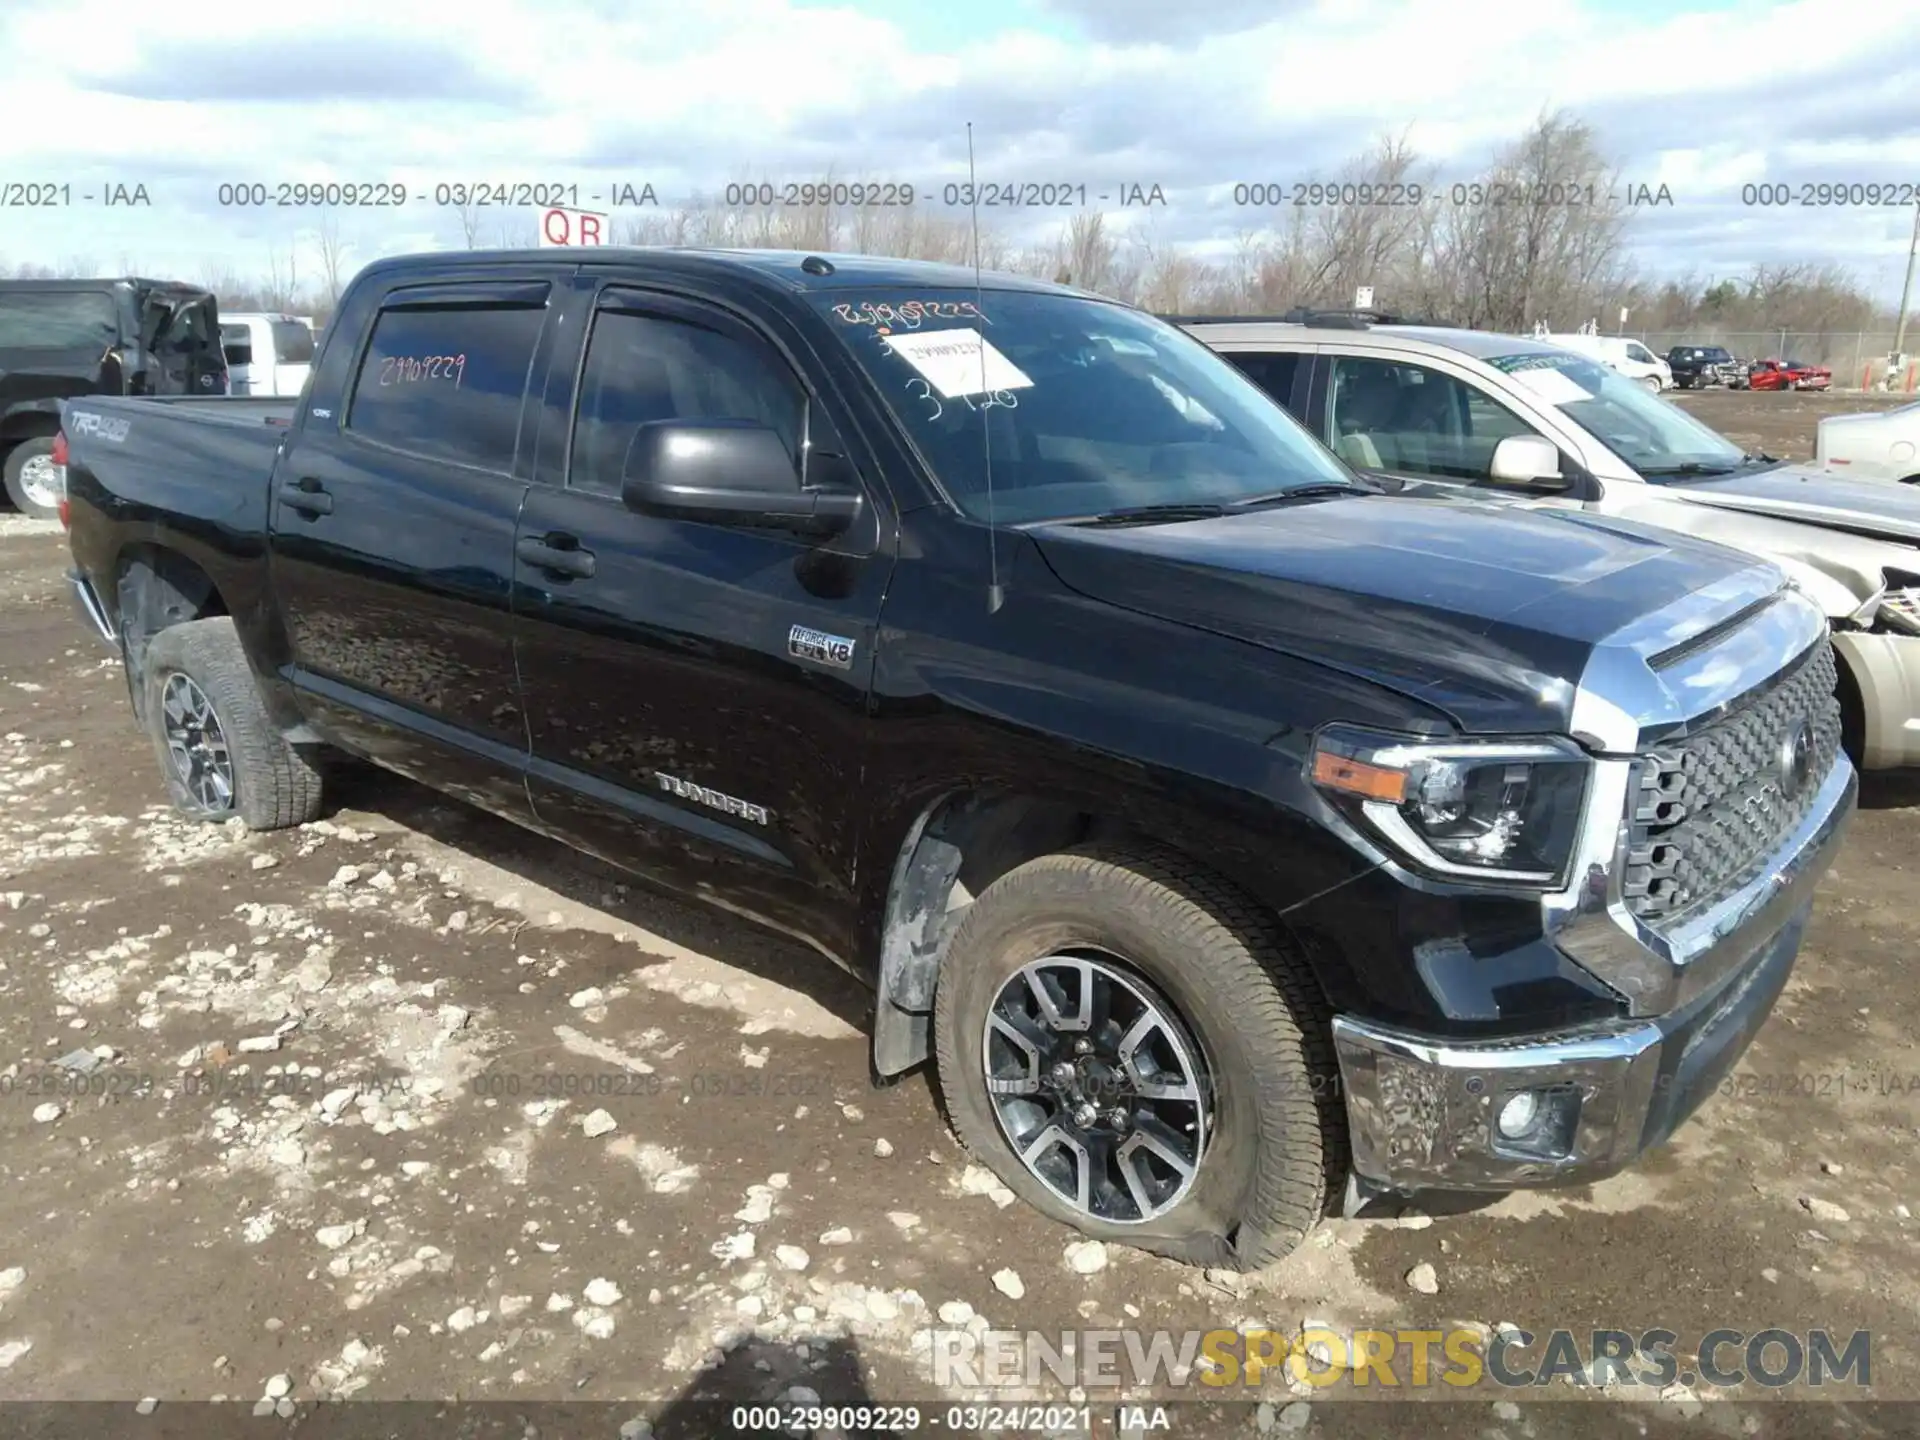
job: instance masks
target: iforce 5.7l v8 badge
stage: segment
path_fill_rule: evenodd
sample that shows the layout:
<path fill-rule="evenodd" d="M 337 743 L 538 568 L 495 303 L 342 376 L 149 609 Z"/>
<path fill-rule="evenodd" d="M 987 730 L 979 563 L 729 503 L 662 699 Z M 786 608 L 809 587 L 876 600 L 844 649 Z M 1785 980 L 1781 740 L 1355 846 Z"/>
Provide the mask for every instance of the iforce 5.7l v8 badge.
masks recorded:
<path fill-rule="evenodd" d="M 855 646 L 853 639 L 823 632 L 801 625 L 794 625 L 789 632 L 789 653 L 792 658 L 823 664 L 844 670 L 851 668 Z"/>

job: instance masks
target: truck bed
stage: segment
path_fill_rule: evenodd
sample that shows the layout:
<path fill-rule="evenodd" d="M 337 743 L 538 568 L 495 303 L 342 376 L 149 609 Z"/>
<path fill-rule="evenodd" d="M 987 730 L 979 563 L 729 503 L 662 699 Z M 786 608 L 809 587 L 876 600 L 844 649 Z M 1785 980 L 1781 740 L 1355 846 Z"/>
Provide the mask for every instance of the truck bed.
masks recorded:
<path fill-rule="evenodd" d="M 131 402 L 143 406 L 166 406 L 194 420 L 210 420 L 228 424 L 284 426 L 289 424 L 299 402 L 298 396 L 220 396 L 210 397 L 188 396 L 138 397 Z"/>

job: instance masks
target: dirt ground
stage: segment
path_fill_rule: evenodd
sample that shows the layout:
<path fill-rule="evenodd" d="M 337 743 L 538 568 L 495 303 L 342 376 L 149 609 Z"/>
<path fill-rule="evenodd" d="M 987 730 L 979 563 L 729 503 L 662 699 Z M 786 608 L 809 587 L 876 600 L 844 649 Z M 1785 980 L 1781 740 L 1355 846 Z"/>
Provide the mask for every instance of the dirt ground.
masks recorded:
<path fill-rule="evenodd" d="M 1671 391 L 1669 398 L 1736 443 L 1749 450 L 1762 450 L 1781 459 L 1808 460 L 1813 456 L 1817 422 L 1828 415 L 1882 410 L 1913 402 L 1914 395 L 1845 394 L 1830 392 L 1770 392 L 1732 391 L 1717 388 L 1704 391 Z"/>
<path fill-rule="evenodd" d="M 701 1436 L 736 1432 L 699 1400 L 921 1403 L 921 1429 L 1001 1434 L 1006 1417 L 950 1414 L 929 1368 L 929 1329 L 1453 1328 L 1672 1330 L 1683 1371 L 1710 1330 L 1872 1331 L 1871 1387 L 1718 1390 L 1710 1386 L 1493 1388 L 1382 1408 L 1397 1391 L 1269 1382 L 1228 1402 L 1191 1384 L 1167 1434 L 1471 1436 L 1491 1440 L 1710 1433 L 1730 1436 L 1914 1434 L 1920 1410 L 1874 1411 L 1856 1402 L 1920 1399 L 1920 1187 L 1920 992 L 1906 972 L 1920 935 L 1914 868 L 1920 788 L 1876 783 L 1820 899 L 1795 979 L 1737 1075 L 1669 1145 L 1626 1176 L 1567 1193 L 1512 1196 L 1468 1213 L 1331 1222 L 1295 1256 L 1251 1278 L 1195 1272 L 1128 1250 L 1068 1251 L 1074 1237 L 1009 1199 L 949 1139 L 927 1078 L 870 1086 L 862 989 L 807 953 L 401 781 L 351 772 L 327 820 L 273 835 L 184 823 L 166 810 L 153 756 L 130 721 L 120 669 L 71 613 L 55 527 L 0 516 L 0 1401 L 102 1401 L 75 1433 L 158 1435 L 263 1434 L 259 1408 L 308 1419 L 370 1409 L 321 1401 L 512 1402 L 468 1412 L 512 1422 L 488 1433 Z M 1684 402 L 1772 447 L 1807 438 L 1818 398 L 1705 395 Z M 1098 1435 L 1159 1434 L 1115 1425 L 1111 1390 L 1088 1394 Z M 451 1411 L 426 1405 L 407 1434 L 438 1434 Z"/>

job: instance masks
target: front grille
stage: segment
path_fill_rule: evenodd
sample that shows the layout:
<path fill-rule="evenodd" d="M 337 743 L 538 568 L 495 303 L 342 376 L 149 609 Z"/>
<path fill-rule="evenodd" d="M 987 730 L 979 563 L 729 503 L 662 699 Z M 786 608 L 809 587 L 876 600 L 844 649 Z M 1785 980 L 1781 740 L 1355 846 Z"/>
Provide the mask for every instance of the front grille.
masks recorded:
<path fill-rule="evenodd" d="M 1674 924 L 1746 883 L 1806 815 L 1839 750 L 1842 721 L 1836 690 L 1836 665 L 1830 640 L 1825 636 L 1791 675 L 1696 733 L 1648 749 L 1637 764 L 1628 802 L 1629 836 L 1622 895 L 1631 914 L 1650 923 Z M 1804 782 L 1789 794 L 1786 758 L 1802 721 L 1812 724 L 1814 761 Z"/>

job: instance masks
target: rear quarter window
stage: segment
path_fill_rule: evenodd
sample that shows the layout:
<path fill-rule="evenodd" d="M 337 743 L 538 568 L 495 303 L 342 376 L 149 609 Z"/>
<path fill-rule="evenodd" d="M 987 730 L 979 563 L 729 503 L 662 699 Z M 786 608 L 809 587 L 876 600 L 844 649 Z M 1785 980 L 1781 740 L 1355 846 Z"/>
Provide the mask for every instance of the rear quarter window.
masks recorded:
<path fill-rule="evenodd" d="M 22 291 L 0 294 L 0 349 L 65 349 L 104 348 L 119 341 L 117 310 L 112 295 L 98 291 Z"/>
<path fill-rule="evenodd" d="M 297 321 L 274 321 L 272 327 L 277 364 L 311 364 L 314 356 L 315 346 L 313 333 L 307 326 Z"/>
<path fill-rule="evenodd" d="M 531 360 L 545 315 L 544 306 L 449 306 L 444 308 L 388 309 L 379 314 L 351 394 L 345 426 L 351 434 L 412 454 L 503 473 L 512 471 Z"/>

